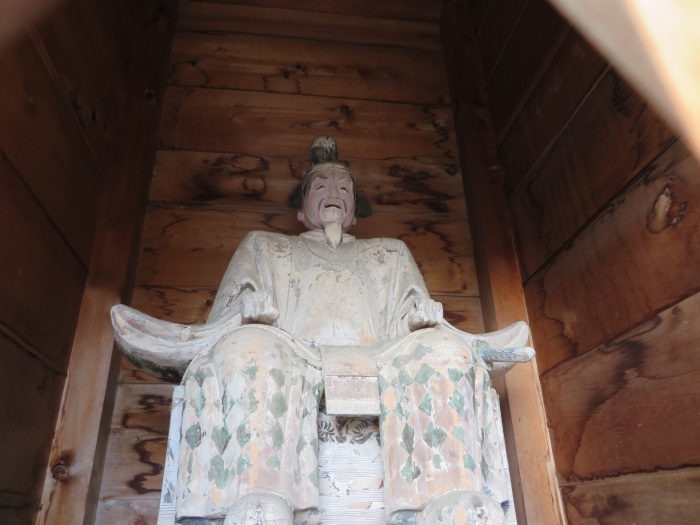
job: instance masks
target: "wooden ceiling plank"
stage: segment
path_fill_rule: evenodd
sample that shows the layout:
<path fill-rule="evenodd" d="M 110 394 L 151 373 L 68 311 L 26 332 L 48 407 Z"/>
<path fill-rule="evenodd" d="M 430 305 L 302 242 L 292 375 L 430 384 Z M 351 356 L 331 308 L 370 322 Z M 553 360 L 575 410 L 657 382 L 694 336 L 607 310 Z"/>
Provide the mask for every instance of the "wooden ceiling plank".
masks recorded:
<path fill-rule="evenodd" d="M 182 7 L 178 27 L 180 31 L 193 31 L 260 34 L 302 38 L 312 38 L 318 40 L 339 41 L 430 50 L 436 51 L 440 50 L 439 30 L 437 23 L 386 19 L 316 12 L 306 12 L 294 9 L 271 8 L 217 3 L 187 2 Z"/>
<path fill-rule="evenodd" d="M 401 48 L 319 40 L 310 35 L 308 39 L 276 37 L 264 35 L 218 34 L 180 32 L 176 37 L 173 48 L 170 83 L 181 86 L 202 87 L 353 98 L 424 104 L 447 104 L 449 99 L 443 55 L 439 52 L 416 49 L 410 53 Z"/>
<path fill-rule="evenodd" d="M 344 158 L 382 159 L 397 157 L 411 158 L 437 156 L 456 157 L 451 108 L 444 106 L 398 104 L 363 100 L 239 91 L 171 87 L 166 90 L 165 109 L 160 128 L 162 147 L 195 151 L 236 151 L 252 155 L 269 154 L 294 156 L 306 151 L 314 138 L 320 134 L 333 134 L 339 143 Z"/>

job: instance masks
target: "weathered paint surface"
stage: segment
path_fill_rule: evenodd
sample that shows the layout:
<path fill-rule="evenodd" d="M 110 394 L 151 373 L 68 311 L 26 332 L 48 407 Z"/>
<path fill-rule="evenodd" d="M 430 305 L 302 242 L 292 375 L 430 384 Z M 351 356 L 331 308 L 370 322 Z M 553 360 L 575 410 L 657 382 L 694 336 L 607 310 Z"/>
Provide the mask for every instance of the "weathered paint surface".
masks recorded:
<path fill-rule="evenodd" d="M 356 239 L 344 232 L 355 222 L 354 174 L 337 162 L 337 147 L 332 137 L 317 137 L 311 149 L 312 165 L 295 195 L 302 195 L 297 217 L 310 230 L 298 236 L 259 232 L 249 233 L 239 246 L 225 274 L 207 323 L 213 330 L 173 325 L 172 334 L 165 323 L 133 316 L 132 321 L 114 326 L 132 331 L 119 336 L 123 348 L 149 358 L 171 345 L 173 351 L 167 367 L 187 367 L 183 377 L 184 397 L 180 434 L 178 476 L 175 491 L 177 521 L 182 523 L 240 525 L 291 524 L 294 510 L 300 523 L 313 522 L 320 513 L 317 417 L 325 380 L 327 406 L 332 413 L 379 414 L 386 522 L 394 524 L 445 522 L 502 525 L 509 500 L 508 470 L 502 453 L 497 402 L 493 396 L 484 351 L 510 348 L 504 355 L 514 357 L 527 340 L 528 331 L 522 323 L 498 333 L 476 336 L 458 331 L 443 321 L 443 305 L 431 299 L 417 265 L 404 242 L 393 239 Z"/>

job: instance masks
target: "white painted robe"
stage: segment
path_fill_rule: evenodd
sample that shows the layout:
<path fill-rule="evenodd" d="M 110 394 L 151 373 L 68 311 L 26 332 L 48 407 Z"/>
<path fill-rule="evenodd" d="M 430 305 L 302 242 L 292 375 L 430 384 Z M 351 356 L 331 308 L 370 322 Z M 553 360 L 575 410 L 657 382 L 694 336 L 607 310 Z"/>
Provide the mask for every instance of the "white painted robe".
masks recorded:
<path fill-rule="evenodd" d="M 462 339 L 447 330 L 425 329 L 410 333 L 407 319 L 417 295 L 429 298 L 422 276 L 404 242 L 392 239 L 358 240 L 346 234 L 337 251 L 327 246 L 324 233 L 306 232 L 297 237 L 253 231 L 242 241 L 225 274 L 208 322 L 216 321 L 248 291 L 268 293 L 280 314 L 273 326 L 245 325 L 236 329 L 191 363 L 182 381 L 186 388 L 183 418 L 178 487 L 178 517 L 210 517 L 215 524 L 239 497 L 252 492 L 271 492 L 285 498 L 296 509 L 318 508 L 317 414 L 322 388 L 320 348 L 328 346 L 358 346 L 375 348 L 378 367 L 382 416 L 380 420 L 383 448 L 387 514 L 397 510 L 421 508 L 432 499 L 455 489 L 480 492 L 501 492 L 503 466 L 496 442 L 492 395 L 485 363 Z"/>

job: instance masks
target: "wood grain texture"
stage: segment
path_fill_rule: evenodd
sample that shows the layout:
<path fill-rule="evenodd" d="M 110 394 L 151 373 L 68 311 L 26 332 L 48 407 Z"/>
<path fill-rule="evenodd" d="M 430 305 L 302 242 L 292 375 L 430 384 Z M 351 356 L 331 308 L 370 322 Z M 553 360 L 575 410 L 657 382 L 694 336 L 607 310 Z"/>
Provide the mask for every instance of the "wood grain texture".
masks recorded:
<path fill-rule="evenodd" d="M 501 58 L 510 37 L 530 0 L 490 0 L 484 8 L 483 17 L 478 25 L 478 29 L 474 28 L 476 39 L 476 47 L 485 80 L 487 82 Z M 474 12 L 472 8 L 472 18 Z"/>
<path fill-rule="evenodd" d="M 189 287 L 218 286 L 229 261 L 239 242 L 251 230 L 271 231 L 287 234 L 297 234 L 304 230 L 291 210 L 287 212 L 151 207 L 148 213 L 143 236 L 141 257 L 136 277 L 136 285 Z M 478 295 L 470 243 L 464 241 L 471 237 L 465 220 L 446 216 L 405 215 L 401 216 L 375 215 L 366 219 L 360 219 L 350 232 L 359 238 L 370 238 L 381 236 L 400 239 L 406 242 L 423 274 L 429 290 L 437 295 Z"/>
<path fill-rule="evenodd" d="M 567 36 L 525 104 L 509 131 L 499 146 L 500 157 L 506 171 L 506 189 L 509 195 L 541 159 L 564 131 L 568 122 L 585 99 L 606 68 L 606 62 L 578 35 L 572 31 Z"/>
<path fill-rule="evenodd" d="M 509 223 L 500 167 L 495 154 L 495 137 L 488 110 L 484 105 L 483 78 L 477 58 L 469 13 L 463 4 L 447 2 L 442 22 L 448 64 L 461 65 L 450 70 L 456 108 L 456 117 L 461 147 L 461 159 L 471 223 L 480 226 L 474 230 L 474 243 L 485 327 L 491 331 L 527 317 L 514 243 Z M 505 385 L 506 397 L 500 399 L 505 417 L 503 421 L 514 489 L 514 501 L 519 523 L 532 525 L 563 524 L 565 520 L 552 457 L 536 363 L 517 364 L 499 383 Z"/>
<path fill-rule="evenodd" d="M 158 497 L 153 497 L 150 499 L 113 499 L 100 501 L 98 507 L 96 519 L 95 523 L 102 524 L 129 525 L 155 525 L 157 521 L 158 511 L 160 501 Z"/>
<path fill-rule="evenodd" d="M 700 509 L 700 471 L 696 469 L 689 469 L 678 472 L 668 473 L 660 472 L 653 475 L 635 476 L 627 476 L 617 479 L 562 489 L 569 525 L 598 525 L 615 524 L 656 525 L 663 523 L 690 525 L 696 523 Z"/>
<path fill-rule="evenodd" d="M 401 48 L 338 42 L 324 42 L 320 45 L 318 40 L 241 34 L 211 34 L 180 32 L 174 42 L 170 83 L 181 86 L 221 88 L 296 94 L 328 96 L 429 104 L 443 104 L 449 101 L 442 53 L 435 51 L 413 50 L 410 54 Z"/>
<path fill-rule="evenodd" d="M 58 407 L 64 377 L 44 365 L 36 358 L 17 345 L 0 331 L 0 353 L 2 360 L 0 371 L 0 448 L 5 452 L 0 473 L 0 516 L 3 524 L 31 523 L 38 508 L 41 487 L 38 482 L 42 477 L 51 442 L 56 411 Z M 14 517 L 9 508 L 15 509 Z"/>
<path fill-rule="evenodd" d="M 496 136 L 501 140 L 509 128 L 568 31 L 569 27 L 561 17 L 545 0 L 535 0 L 529 2 L 512 33 L 497 65 L 486 84 Z"/>
<path fill-rule="evenodd" d="M 346 158 L 384 159 L 394 157 L 435 156 L 451 156 L 456 152 L 451 111 L 445 106 L 421 106 L 346 99 L 212 89 L 169 87 L 166 92 L 165 109 L 160 127 L 161 147 L 201 151 L 235 151 L 253 155 L 261 154 L 294 155 L 307 151 L 313 139 L 319 134 L 330 133 L 335 136 Z"/>
<path fill-rule="evenodd" d="M 577 359 L 569 360 L 543 377 L 542 384 L 557 466 L 565 484 L 638 472 L 650 472 L 700 465 L 700 420 L 697 409 L 700 405 L 700 358 L 696 343 L 700 335 L 700 327 L 696 321 L 700 313 L 700 294 L 696 294 Z"/>
<path fill-rule="evenodd" d="M 143 203 L 137 196 L 146 197 L 147 191 L 144 184 L 152 164 L 160 102 L 155 95 L 160 92 L 165 72 L 166 58 L 173 34 L 177 3 L 172 0 L 150 0 L 130 4 L 139 19 L 139 47 L 146 50 L 134 64 L 122 116 L 118 135 L 122 141 L 106 175 L 107 187 L 98 222 L 99 235 L 93 248 L 89 273 L 73 344 L 65 389 L 41 499 L 42 505 L 36 525 L 59 523 L 92 523 L 95 517 L 107 430 L 102 424 L 103 412 L 109 413 L 111 406 L 110 393 L 118 371 L 118 360 L 113 359 L 114 338 L 108 311 L 119 299 L 127 280 L 127 271 L 132 254 L 131 248 L 142 214 Z M 65 478 L 52 476 L 52 467 L 61 463 L 68 473 Z"/>
<path fill-rule="evenodd" d="M 25 185 L 17 171 L 4 154 L 0 150 L 0 236 L 3 240 L 0 262 L 0 287 L 3 299 L 0 303 L 0 318 L 3 324 L 52 363 L 55 369 L 65 371 L 68 359 L 71 338 L 79 310 L 86 273 L 85 269 Z M 59 300 L 61 305 L 59 310 L 55 306 Z"/>
<path fill-rule="evenodd" d="M 523 272 L 526 277 L 530 276 L 551 256 L 555 253 L 658 155 L 673 141 L 673 135 L 646 104 L 611 70 L 580 108 L 540 169 L 513 194 L 510 201 L 522 257 Z"/>
<path fill-rule="evenodd" d="M 700 168 L 680 143 L 676 143 L 650 165 L 641 177 L 622 194 L 561 253 L 527 283 L 525 289 L 533 336 L 538 349 L 538 365 L 543 373 L 570 358 L 584 353 L 638 324 L 658 312 L 700 289 L 700 274 L 695 270 L 700 264 L 700 211 L 692 204 L 700 199 Z"/>
<path fill-rule="evenodd" d="M 95 61 L 88 45 L 72 4 L 67 2 L 54 11 L 51 16 L 39 23 L 30 33 L 35 44 L 47 67 L 56 80 L 68 100 L 102 173 L 108 168 L 113 146 L 115 126 L 118 116 L 114 99 L 120 100 L 122 96 L 115 91 L 115 87 L 104 83 L 101 69 Z"/>
<path fill-rule="evenodd" d="M 102 186 L 101 175 L 67 98 L 60 92 L 37 51 L 28 38 L 23 38 L 0 56 L 0 69 L 5 72 L 2 83 L 3 95 L 0 99 L 0 148 L 26 183 L 83 263 L 87 265 L 93 240 L 95 219 L 98 211 Z"/>
<path fill-rule="evenodd" d="M 161 489 L 171 405 L 173 385 L 141 383 L 121 385 L 117 393 L 111 426 L 111 438 L 108 445 L 104 472 L 100 494 L 100 501 L 120 498 L 141 499 L 152 499 L 160 493 Z"/>
<path fill-rule="evenodd" d="M 484 16 L 487 9 L 491 2 L 491 0 L 468 0 L 468 6 L 471 14 L 472 24 L 472 28 L 475 35 L 479 30 Z"/>
<path fill-rule="evenodd" d="M 378 18 L 386 18 L 406 20 L 426 21 L 437 22 L 442 8 L 442 0 L 385 0 L 381 2 L 370 0 L 354 0 L 350 2 L 343 0 L 296 0 L 294 4 L 294 8 L 301 11 L 320 12 L 341 15 L 351 15 Z M 232 4 L 265 7 L 285 8 L 289 6 L 289 2 L 285 0 L 193 0 L 196 1 L 208 1 L 225 4 Z"/>
<path fill-rule="evenodd" d="M 69 4 L 74 12 L 78 22 L 80 35 L 89 47 L 89 53 L 92 57 L 96 67 L 95 76 L 101 79 L 103 88 L 109 93 L 109 98 L 114 106 L 123 108 L 129 88 L 129 77 L 139 57 L 131 42 L 139 30 L 137 19 L 128 17 L 136 11 L 128 3 L 117 0 L 104 0 L 98 3 L 91 0 L 70 0 Z"/>
<path fill-rule="evenodd" d="M 168 150 L 160 150 L 157 154 L 150 194 L 150 201 L 221 207 L 226 206 L 262 207 L 283 210 L 289 195 L 302 178 L 309 165 L 308 158 L 267 155 L 248 155 L 236 153 L 217 153 Z M 399 158 L 375 161 L 343 159 L 355 174 L 358 189 L 367 195 L 375 212 L 422 213 L 448 213 L 454 216 L 467 215 L 460 171 L 454 158 L 425 158 L 413 159 Z"/>
<path fill-rule="evenodd" d="M 439 30 L 437 24 L 429 22 L 383 19 L 362 16 L 344 15 L 288 9 L 200 2 L 186 2 L 182 7 L 178 25 L 180 31 L 225 32 L 230 33 L 262 34 L 301 38 L 311 38 L 321 41 L 337 41 L 401 47 L 416 49 L 439 50 Z"/>

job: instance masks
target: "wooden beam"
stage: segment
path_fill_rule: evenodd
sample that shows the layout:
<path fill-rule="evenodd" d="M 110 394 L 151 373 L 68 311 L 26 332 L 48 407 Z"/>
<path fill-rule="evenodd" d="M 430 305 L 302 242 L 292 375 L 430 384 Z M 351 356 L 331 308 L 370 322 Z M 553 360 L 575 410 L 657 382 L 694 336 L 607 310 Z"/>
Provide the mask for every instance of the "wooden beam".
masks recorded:
<path fill-rule="evenodd" d="M 654 0 L 589 0 L 584 2 L 577 0 L 550 0 L 574 26 L 590 39 L 660 112 L 685 138 L 696 158 L 700 157 L 700 91 L 700 3 L 681 0 L 669 0 L 662 2 Z"/>
<path fill-rule="evenodd" d="M 495 137 L 483 91 L 483 79 L 476 55 L 468 9 L 461 3 L 447 2 L 443 18 L 443 32 L 456 112 L 456 126 L 459 139 L 463 173 L 471 223 L 478 226 L 473 233 L 478 276 L 486 329 L 493 330 L 527 318 L 519 271 L 506 204 L 502 172 L 495 155 Z M 517 466 L 520 476 L 514 482 L 514 492 L 521 492 L 522 498 L 515 497 L 519 523 L 533 525 L 564 524 L 565 519 L 552 456 L 536 362 L 518 365 L 506 374 L 507 405 L 504 412 L 509 420 L 504 422 L 510 443 L 509 458 L 512 468 Z"/>
<path fill-rule="evenodd" d="M 113 334 L 109 317 L 109 308 L 118 301 L 129 279 L 128 269 L 132 260 L 134 240 L 139 231 L 155 147 L 159 100 L 168 51 L 174 30 L 177 3 L 172 0 L 151 0 L 139 5 L 138 22 L 143 31 L 141 44 L 147 51 L 131 72 L 129 84 L 131 88 L 123 113 L 124 117 L 119 136 L 124 137 L 124 142 L 118 145 L 109 171 L 98 226 L 98 235 L 94 245 L 64 391 L 42 497 L 42 508 L 36 521 L 38 525 L 59 523 L 84 524 L 94 523 L 104 450 L 103 419 L 111 413 L 110 385 L 116 377 L 118 362 L 113 351 Z"/>

